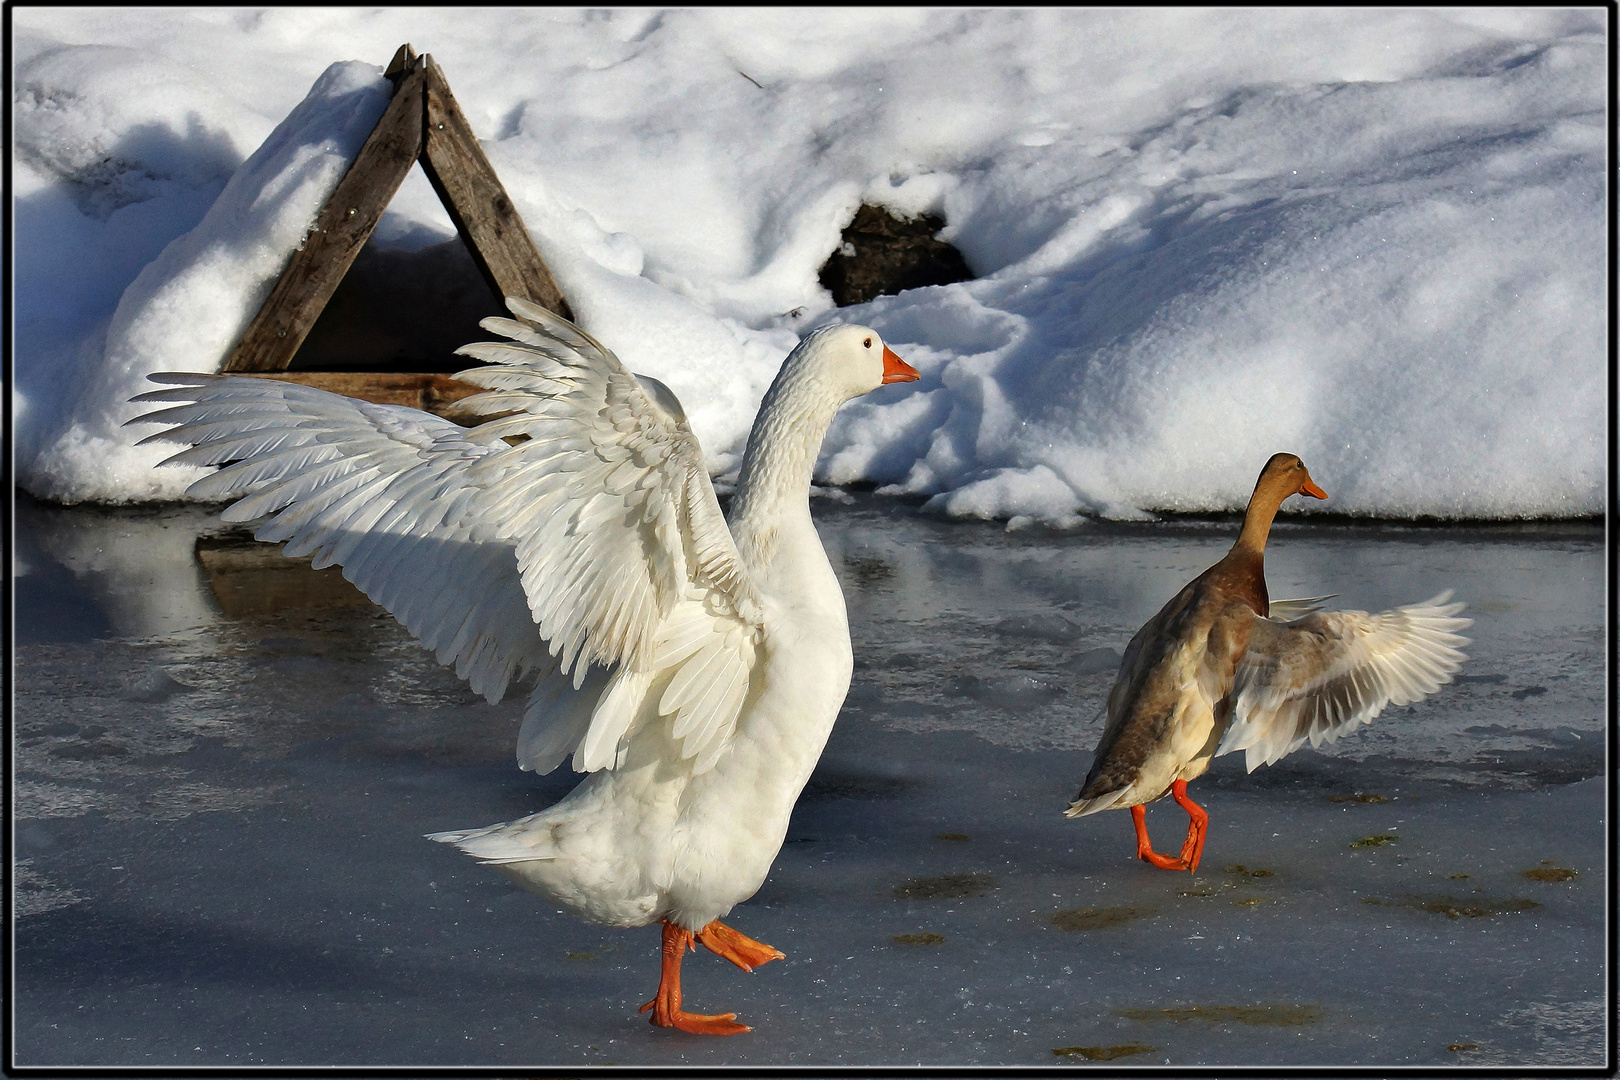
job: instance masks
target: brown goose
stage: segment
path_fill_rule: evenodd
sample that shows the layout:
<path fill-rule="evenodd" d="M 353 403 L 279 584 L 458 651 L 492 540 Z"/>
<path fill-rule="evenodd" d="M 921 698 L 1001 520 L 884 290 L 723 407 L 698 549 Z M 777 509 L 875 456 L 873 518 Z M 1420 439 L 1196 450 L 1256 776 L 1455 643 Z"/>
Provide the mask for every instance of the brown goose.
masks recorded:
<path fill-rule="evenodd" d="M 1228 554 L 1181 590 L 1130 640 L 1107 703 L 1108 721 L 1084 785 L 1066 811 L 1069 818 L 1127 806 L 1133 813 L 1140 858 L 1164 869 L 1196 871 L 1203 847 L 1208 814 L 1185 795 L 1187 782 L 1205 773 L 1213 756 L 1245 749 L 1247 770 L 1275 761 L 1308 742 L 1316 747 L 1375 717 L 1388 704 L 1404 705 L 1423 698 L 1448 682 L 1465 657 L 1459 648 L 1470 640 L 1456 634 L 1472 621 L 1455 617 L 1465 604 L 1448 604 L 1449 590 L 1428 601 L 1375 614 L 1353 611 L 1320 613 L 1313 600 L 1268 602 L 1262 555 L 1277 509 L 1292 494 L 1326 498 L 1297 456 L 1281 452 L 1267 461 L 1250 499 L 1241 533 Z M 1147 835 L 1144 805 L 1169 794 L 1189 813 L 1189 827 L 1179 858 L 1154 853 Z"/>

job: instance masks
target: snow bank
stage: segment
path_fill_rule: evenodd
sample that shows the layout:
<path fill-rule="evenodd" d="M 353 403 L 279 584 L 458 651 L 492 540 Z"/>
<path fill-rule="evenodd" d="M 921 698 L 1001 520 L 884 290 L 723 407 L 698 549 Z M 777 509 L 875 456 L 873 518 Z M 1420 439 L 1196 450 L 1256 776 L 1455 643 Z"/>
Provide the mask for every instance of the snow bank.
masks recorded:
<path fill-rule="evenodd" d="M 166 445 L 132 446 L 153 429 L 125 429 L 121 424 L 148 407 L 128 404 L 128 398 L 152 388 L 145 375 L 156 370 L 217 370 L 274 285 L 290 252 L 300 246 L 309 226 L 388 104 L 389 84 L 373 66 L 351 61 L 332 65 L 312 86 L 307 97 L 237 170 L 195 227 L 166 246 L 128 285 L 110 318 L 78 348 L 72 375 L 23 362 L 16 401 L 23 435 L 19 440 L 19 470 L 35 493 L 71 502 L 93 499 L 125 501 L 176 496 L 204 471 L 192 466 L 153 467 L 177 449 Z M 38 406 L 29 391 L 45 388 L 55 415 Z"/>
<path fill-rule="evenodd" d="M 1605 450 L 1605 14 L 1599 11 L 1509 10 L 856 11 L 152 10 L 16 10 L 17 475 L 30 492 L 64 501 L 175 498 L 192 477 L 129 445 L 144 432 L 120 427 L 148 369 L 216 369 L 382 107 L 385 90 L 376 64 L 406 39 L 438 60 L 583 326 L 680 395 L 717 473 L 733 469 L 761 393 L 800 334 L 829 319 L 869 323 L 925 375 L 849 406 L 830 432 L 818 474 L 824 482 L 876 481 L 954 515 L 1072 520 L 1239 507 L 1271 452 L 1298 452 L 1330 495 L 1325 510 L 1395 516 L 1562 516 L 1602 511 Z M 940 212 L 978 279 L 834 311 L 815 274 L 863 199 L 906 213 Z M 384 219 L 379 240 L 418 248 L 452 233 L 424 182 L 410 182 Z"/>

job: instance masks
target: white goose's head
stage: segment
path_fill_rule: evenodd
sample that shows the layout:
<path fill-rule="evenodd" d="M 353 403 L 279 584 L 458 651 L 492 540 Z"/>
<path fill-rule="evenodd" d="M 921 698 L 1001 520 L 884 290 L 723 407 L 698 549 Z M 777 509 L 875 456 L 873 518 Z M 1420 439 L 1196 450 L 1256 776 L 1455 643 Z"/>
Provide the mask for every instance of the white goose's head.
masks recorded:
<path fill-rule="evenodd" d="M 839 403 L 867 393 L 887 383 L 915 381 L 920 373 L 888 348 L 876 331 L 860 325 L 831 325 L 816 329 L 803 339 L 791 358 L 795 376 L 813 382 L 821 391 Z"/>
<path fill-rule="evenodd" d="M 789 503 L 808 525 L 808 494 L 812 469 L 827 428 L 839 406 L 886 383 L 916 381 L 920 374 L 887 347 L 875 330 L 859 325 L 828 325 L 810 332 L 788 356 L 765 396 L 749 437 L 731 510 L 734 522 L 752 522 L 740 535 L 749 558 L 767 560 L 774 547 L 777 526 Z"/>

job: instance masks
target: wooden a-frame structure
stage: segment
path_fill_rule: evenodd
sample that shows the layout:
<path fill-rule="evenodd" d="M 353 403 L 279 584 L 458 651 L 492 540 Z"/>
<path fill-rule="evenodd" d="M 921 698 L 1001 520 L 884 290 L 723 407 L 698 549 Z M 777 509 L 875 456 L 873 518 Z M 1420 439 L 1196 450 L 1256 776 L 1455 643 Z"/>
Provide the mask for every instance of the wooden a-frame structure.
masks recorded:
<path fill-rule="evenodd" d="M 298 382 L 381 403 L 404 404 L 439 412 L 449 411 L 453 402 L 480 389 L 443 375 L 408 373 L 287 371 L 290 363 L 414 163 L 419 162 L 494 295 L 525 297 L 569 319 L 571 312 L 431 55 L 418 55 L 408 43 L 400 47 L 384 73 L 395 85 L 391 101 L 350 167 L 317 216 L 314 225 L 224 364 L 223 371 Z"/>

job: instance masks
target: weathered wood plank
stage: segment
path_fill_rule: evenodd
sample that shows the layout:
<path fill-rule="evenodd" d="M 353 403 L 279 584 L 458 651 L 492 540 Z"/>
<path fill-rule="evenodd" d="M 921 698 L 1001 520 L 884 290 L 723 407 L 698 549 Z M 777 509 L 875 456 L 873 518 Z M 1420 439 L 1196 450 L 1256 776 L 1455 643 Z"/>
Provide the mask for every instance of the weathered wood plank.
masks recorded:
<path fill-rule="evenodd" d="M 251 372 L 243 374 L 306 385 L 374 403 L 398 405 L 421 409 L 460 423 L 473 423 L 489 417 L 478 417 L 457 408 L 459 400 L 484 390 L 480 387 L 458 381 L 447 375 L 426 373 L 370 372 L 328 372 L 297 371 L 293 372 Z"/>
<path fill-rule="evenodd" d="M 573 318 L 569 308 L 450 90 L 441 70 L 430 55 L 424 55 L 426 74 L 426 133 L 421 165 L 483 273 L 497 294 L 523 296 L 566 318 Z"/>
<path fill-rule="evenodd" d="M 399 77 L 408 73 L 417 66 L 418 55 L 408 41 L 400 46 L 384 71 L 385 78 L 397 81 Z"/>
<path fill-rule="evenodd" d="M 422 150 L 426 66 L 418 61 L 414 70 L 400 79 L 394 96 L 377 125 L 319 215 L 317 220 L 226 362 L 225 372 L 285 371 L 290 362 Z"/>

